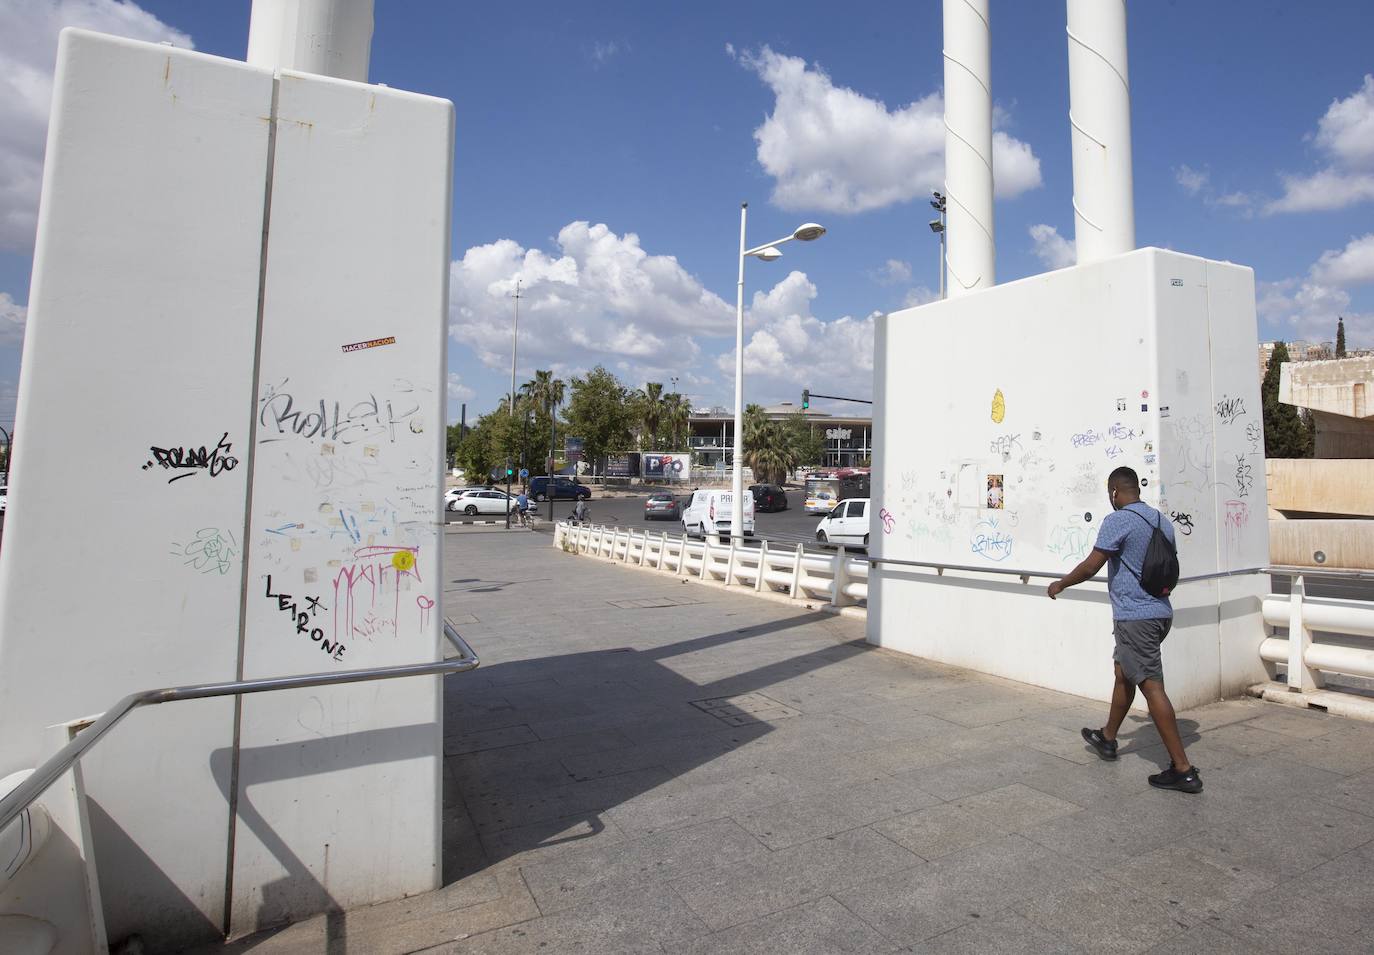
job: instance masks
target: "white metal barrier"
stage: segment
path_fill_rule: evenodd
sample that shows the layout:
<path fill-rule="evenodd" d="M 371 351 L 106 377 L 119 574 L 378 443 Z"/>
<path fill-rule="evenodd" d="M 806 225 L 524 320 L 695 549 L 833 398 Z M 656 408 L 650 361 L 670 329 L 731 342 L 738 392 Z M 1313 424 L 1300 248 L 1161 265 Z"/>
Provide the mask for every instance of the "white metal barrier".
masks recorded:
<path fill-rule="evenodd" d="M 880 561 L 841 550 L 829 556 L 806 552 L 802 544 L 784 548 L 768 541 L 717 543 L 681 535 L 560 522 L 555 525 L 554 545 L 567 551 L 690 578 L 806 601 L 824 600 L 829 608 L 853 608 L 850 612 L 866 613 L 869 566 Z M 1270 595 L 1262 601 L 1262 622 L 1272 627 L 1288 627 L 1290 638 L 1271 636 L 1261 644 L 1260 655 L 1266 663 L 1287 665 L 1287 683 L 1258 684 L 1251 692 L 1266 699 L 1301 705 L 1316 705 L 1351 716 L 1374 720 L 1374 701 L 1348 693 L 1319 695 L 1325 684 L 1322 670 L 1374 680 L 1374 640 L 1367 646 L 1313 640 L 1314 632 L 1357 638 L 1374 638 L 1374 601 L 1308 596 L 1305 577 L 1374 582 L 1374 572 L 1267 566 L 1181 579 L 1180 584 L 1258 573 L 1288 576 L 1293 580 L 1290 595 Z M 886 561 L 941 570 L 991 572 L 987 569 L 899 561 Z M 1059 577 L 1059 573 L 1006 570 L 1021 579 Z"/>
<path fill-rule="evenodd" d="M 1358 638 L 1374 638 L 1374 602 L 1351 599 L 1312 597 L 1307 594 L 1307 576 L 1374 580 L 1374 575 L 1356 571 L 1319 571 L 1291 569 L 1292 583 L 1289 596 L 1271 595 L 1262 602 L 1263 621 L 1270 626 L 1288 628 L 1288 638 L 1271 637 L 1263 642 L 1260 651 L 1265 662 L 1286 664 L 1288 689 L 1305 692 L 1322 688 L 1325 682 L 1321 670 L 1374 679 L 1374 645 L 1354 646 L 1314 641 L 1314 631 Z"/>
<path fill-rule="evenodd" d="M 840 549 L 832 555 L 808 554 L 800 543 L 794 547 L 779 547 L 761 539 L 754 547 L 732 540 L 728 545 L 676 535 L 597 525 L 575 525 L 560 521 L 554 528 L 554 545 L 568 552 L 599 557 L 603 559 L 763 593 L 785 596 L 798 601 L 824 600 L 832 608 L 848 607 L 867 599 L 868 560 Z"/>

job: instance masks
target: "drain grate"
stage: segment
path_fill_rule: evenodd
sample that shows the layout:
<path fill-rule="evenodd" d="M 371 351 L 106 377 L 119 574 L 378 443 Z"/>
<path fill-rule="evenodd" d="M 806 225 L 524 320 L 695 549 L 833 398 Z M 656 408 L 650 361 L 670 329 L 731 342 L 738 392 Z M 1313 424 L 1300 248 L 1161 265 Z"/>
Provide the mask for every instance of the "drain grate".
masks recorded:
<path fill-rule="evenodd" d="M 664 596 L 657 597 L 608 601 L 611 605 L 621 609 L 643 609 L 662 608 L 693 605 L 701 603 L 701 601 L 690 597 L 682 597 Z"/>
<path fill-rule="evenodd" d="M 733 726 L 740 726 L 759 723 L 767 723 L 800 715 L 802 711 L 781 703 L 760 693 L 750 693 L 743 695 L 692 701 L 691 705 Z"/>

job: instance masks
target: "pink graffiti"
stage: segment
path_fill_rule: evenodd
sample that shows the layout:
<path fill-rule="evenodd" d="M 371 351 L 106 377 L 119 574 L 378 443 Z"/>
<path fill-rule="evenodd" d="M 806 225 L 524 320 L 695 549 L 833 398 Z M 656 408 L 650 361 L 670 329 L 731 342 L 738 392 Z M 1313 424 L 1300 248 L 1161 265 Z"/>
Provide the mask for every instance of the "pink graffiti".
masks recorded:
<path fill-rule="evenodd" d="M 1239 551 L 1244 530 L 1248 525 L 1250 513 L 1248 504 L 1242 501 L 1231 500 L 1225 502 L 1225 509 L 1223 519 L 1223 528 L 1226 539 L 1228 554 L 1234 554 Z"/>
<path fill-rule="evenodd" d="M 885 507 L 880 510 L 879 516 L 884 528 L 884 534 L 890 534 L 895 523 L 895 516 Z"/>
<path fill-rule="evenodd" d="M 342 566 L 334 579 L 334 635 L 337 640 L 341 623 L 345 634 L 370 636 L 383 625 L 389 625 L 395 634 L 399 632 L 397 625 L 402 577 L 408 576 L 421 581 L 418 569 L 418 547 L 368 546 L 355 549 L 352 563 Z M 360 626 L 356 616 L 359 592 L 364 584 L 368 586 L 369 612 Z M 387 596 L 388 582 L 393 601 L 390 615 L 375 616 L 379 596 Z M 408 559 L 397 555 L 410 555 Z"/>
<path fill-rule="evenodd" d="M 417 607 L 419 607 L 420 619 L 420 627 L 423 631 L 428 625 L 431 611 L 435 604 L 434 600 L 425 595 L 421 595 L 416 598 Z"/>

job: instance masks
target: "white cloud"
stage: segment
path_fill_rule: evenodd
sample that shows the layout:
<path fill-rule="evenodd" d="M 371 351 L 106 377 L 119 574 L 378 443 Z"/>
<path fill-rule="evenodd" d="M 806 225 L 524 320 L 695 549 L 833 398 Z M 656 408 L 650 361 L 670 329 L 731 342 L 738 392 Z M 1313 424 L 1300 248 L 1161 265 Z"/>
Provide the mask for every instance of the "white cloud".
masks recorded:
<path fill-rule="evenodd" d="M 16 347 L 22 344 L 26 325 L 26 307 L 17 305 L 9 294 L 0 292 L 0 347 Z"/>
<path fill-rule="evenodd" d="M 938 293 L 924 286 L 916 286 L 907 290 L 903 297 L 902 307 L 913 307 L 928 304 L 939 299 Z"/>
<path fill-rule="evenodd" d="M 695 363 L 701 353 L 695 337 L 728 334 L 734 329 L 734 307 L 709 291 L 671 256 L 647 254 L 635 233 L 615 234 L 605 224 L 570 223 L 557 234 L 557 253 L 524 248 L 510 238 L 471 248 L 451 268 L 449 331 L 455 340 L 470 347 L 485 365 L 498 369 L 509 368 L 516 279 L 521 280 L 519 357 L 522 375 L 534 367 L 579 372 L 598 363 L 624 369 L 630 380 L 657 375 Z"/>
<path fill-rule="evenodd" d="M 1344 99 L 1334 100 L 1318 123 L 1318 129 L 1313 139 L 1317 149 L 1325 155 L 1328 165 L 1309 175 L 1281 175 L 1285 195 L 1268 203 L 1264 211 L 1271 213 L 1333 210 L 1374 199 L 1374 75 L 1366 75 L 1360 88 Z"/>
<path fill-rule="evenodd" d="M 1033 252 L 1051 271 L 1074 265 L 1077 260 L 1075 243 L 1059 234 L 1056 228 L 1047 224 L 1036 224 L 1029 227 L 1029 234 L 1034 243 Z"/>
<path fill-rule="evenodd" d="M 1347 286 L 1374 282 L 1374 232 L 1352 239 L 1344 249 L 1325 251 L 1311 269 L 1310 274 L 1313 280 L 1324 284 Z"/>
<path fill-rule="evenodd" d="M 748 401 L 766 403 L 792 394 L 808 382 L 819 390 L 856 397 L 868 397 L 872 388 L 874 322 L 878 312 L 858 320 L 849 316 L 827 322 L 811 314 L 811 304 L 817 289 L 804 273 L 794 271 L 767 293 L 756 293 L 745 323 L 751 330 L 743 350 Z M 726 377 L 734 374 L 734 348 L 718 356 L 717 367 Z"/>
<path fill-rule="evenodd" d="M 771 201 L 785 209 L 855 213 L 905 202 L 944 185 L 944 135 L 942 98 L 937 91 L 896 110 L 854 90 L 836 85 L 820 67 L 809 68 L 802 58 L 777 54 L 765 45 L 758 53 L 738 53 L 727 43 L 727 52 L 756 73 L 775 94 L 774 110 L 754 132 L 759 163 L 776 180 Z M 994 134 L 993 161 L 997 196 L 1012 197 L 1041 185 L 1040 165 L 1029 145 L 999 131 Z"/>
<path fill-rule="evenodd" d="M 887 259 L 883 266 L 869 272 L 870 278 L 881 285 L 895 285 L 909 282 L 912 276 L 911 263 L 895 259 Z"/>
<path fill-rule="evenodd" d="M 1184 163 L 1174 169 L 1176 181 L 1189 195 L 1196 195 L 1209 184 L 1210 175 L 1207 170 L 1195 170 Z"/>
<path fill-rule="evenodd" d="M 598 67 L 603 65 L 618 54 L 625 51 L 626 47 L 614 41 L 595 41 L 591 53 L 593 64 Z"/>
<path fill-rule="evenodd" d="M 1374 233 L 1350 239 L 1345 248 L 1325 251 L 1309 269 L 1305 277 L 1294 277 L 1275 282 L 1260 282 L 1257 291 L 1257 311 L 1262 320 L 1288 330 L 1293 337 L 1316 341 L 1334 341 L 1338 317 L 1344 317 L 1350 347 L 1367 347 L 1374 344 L 1374 314 L 1352 311 L 1352 298 L 1346 287 L 1374 282 Z"/>
<path fill-rule="evenodd" d="M 461 377 L 457 372 L 449 371 L 447 375 L 447 398 L 451 401 L 464 402 L 471 401 L 475 396 L 474 390 L 463 383 Z"/>
<path fill-rule="evenodd" d="M 27 253 L 33 244 L 58 34 L 63 27 L 73 26 L 154 42 L 168 41 L 183 48 L 193 45 L 190 37 L 161 22 L 158 18 L 128 0 L 5 0 L 0 18 L 0 248 Z"/>

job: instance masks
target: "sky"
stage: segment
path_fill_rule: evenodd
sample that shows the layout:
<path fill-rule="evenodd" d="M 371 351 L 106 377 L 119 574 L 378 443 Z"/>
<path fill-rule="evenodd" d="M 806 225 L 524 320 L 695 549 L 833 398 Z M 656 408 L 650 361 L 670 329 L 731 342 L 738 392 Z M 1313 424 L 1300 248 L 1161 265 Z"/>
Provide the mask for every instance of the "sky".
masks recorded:
<path fill-rule="evenodd" d="M 935 0 L 849 4 L 803 0 L 782 6 L 696 0 L 688 5 L 611 0 L 593 4 L 377 0 L 371 81 L 451 99 L 456 113 L 448 374 L 449 420 L 491 411 L 509 387 L 515 282 L 521 280 L 518 380 L 546 367 L 565 379 L 602 363 L 631 387 L 655 380 L 685 393 L 697 408 L 732 404 L 740 203 L 749 202 L 748 244 L 769 242 L 812 220 L 829 230 L 818 242 L 787 244 L 779 261 L 746 265 L 746 401 L 800 401 L 801 390 L 870 398 L 874 316 L 932 300 L 938 285 L 938 247 L 927 199 L 943 180 L 941 4 Z M 1255 269 L 1260 339 L 1330 341 L 1343 314 L 1349 347 L 1374 347 L 1374 7 L 1367 0 L 1133 0 L 1128 11 L 1137 243 L 1241 263 Z M 246 47 L 250 0 L 0 0 L 0 426 L 13 426 L 57 31 L 71 24 L 241 59 Z M 1004 282 L 1073 263 L 1073 227 L 1064 0 L 994 0 L 991 6 L 998 280 Z"/>

